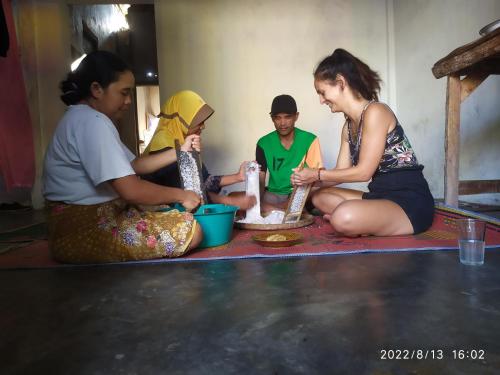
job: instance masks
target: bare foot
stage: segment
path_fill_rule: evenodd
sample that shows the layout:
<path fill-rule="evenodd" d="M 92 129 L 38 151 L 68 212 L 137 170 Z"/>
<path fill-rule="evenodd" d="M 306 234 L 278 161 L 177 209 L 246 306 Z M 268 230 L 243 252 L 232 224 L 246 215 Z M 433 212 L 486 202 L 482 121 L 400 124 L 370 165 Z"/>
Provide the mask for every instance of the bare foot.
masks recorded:
<path fill-rule="evenodd" d="M 324 220 L 330 222 L 331 218 L 331 214 L 324 214 L 323 217 Z"/>

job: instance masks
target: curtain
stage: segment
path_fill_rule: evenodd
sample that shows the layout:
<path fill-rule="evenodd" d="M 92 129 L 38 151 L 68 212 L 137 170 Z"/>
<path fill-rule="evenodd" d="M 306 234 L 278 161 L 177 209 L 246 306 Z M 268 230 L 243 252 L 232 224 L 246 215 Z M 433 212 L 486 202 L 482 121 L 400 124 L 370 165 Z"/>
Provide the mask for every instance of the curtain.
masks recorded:
<path fill-rule="evenodd" d="M 32 188 L 35 176 L 35 167 L 33 133 L 20 59 L 12 10 L 11 0 L 0 0 L 6 33 L 2 31 L 0 40 L 0 171 L 7 191 L 17 188 Z M 2 20 L 0 16 L 0 30 L 2 27 Z"/>

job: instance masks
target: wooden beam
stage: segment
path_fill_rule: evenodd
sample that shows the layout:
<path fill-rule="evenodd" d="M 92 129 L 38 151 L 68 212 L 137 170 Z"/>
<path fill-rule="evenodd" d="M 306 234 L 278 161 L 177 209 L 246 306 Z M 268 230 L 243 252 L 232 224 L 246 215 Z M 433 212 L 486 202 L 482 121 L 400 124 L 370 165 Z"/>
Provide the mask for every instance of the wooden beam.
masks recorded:
<path fill-rule="evenodd" d="M 459 195 L 467 195 L 485 193 L 500 193 L 500 180 L 464 180 L 459 182 Z"/>
<path fill-rule="evenodd" d="M 498 55 L 484 60 L 477 63 L 473 65 L 462 69 L 455 73 L 461 76 L 465 76 L 477 71 L 482 71 L 491 75 L 500 75 L 500 55 Z"/>
<path fill-rule="evenodd" d="M 475 41 L 458 48 L 453 51 L 448 55 L 435 63 L 432 69 L 435 78 L 440 78 L 444 76 L 457 73 L 462 70 L 479 62 L 491 57 L 497 57 L 500 53 L 500 29 L 498 29 L 480 38 Z"/>
<path fill-rule="evenodd" d="M 458 208 L 458 185 L 460 134 L 460 122 L 461 86 L 460 77 L 455 75 L 449 75 L 447 83 L 446 114 L 445 145 L 445 174 L 444 187 L 445 203 Z"/>
<path fill-rule="evenodd" d="M 489 76 L 489 73 L 479 71 L 474 73 L 469 74 L 468 76 L 461 80 L 461 103 Z"/>

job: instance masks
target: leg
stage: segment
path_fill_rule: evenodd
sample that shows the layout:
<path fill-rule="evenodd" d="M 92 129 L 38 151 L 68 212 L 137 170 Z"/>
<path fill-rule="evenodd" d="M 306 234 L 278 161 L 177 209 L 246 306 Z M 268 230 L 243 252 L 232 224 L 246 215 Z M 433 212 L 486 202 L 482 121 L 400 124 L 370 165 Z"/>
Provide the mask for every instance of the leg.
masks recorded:
<path fill-rule="evenodd" d="M 261 209 L 262 213 L 266 213 L 270 212 L 274 210 L 286 210 L 290 196 L 291 195 L 281 195 L 265 191 L 265 192 L 261 200 Z"/>
<path fill-rule="evenodd" d="M 268 204 L 270 203 L 265 202 L 261 202 L 261 213 L 263 214 L 267 214 L 275 210 L 284 210 L 286 209 L 286 205 L 284 208 L 278 205 Z"/>
<path fill-rule="evenodd" d="M 193 237 L 188 247 L 189 250 L 195 249 L 198 245 L 199 246 L 202 241 L 203 237 L 203 233 L 202 231 L 201 226 L 198 222 L 195 229 L 195 232 L 193 233 Z"/>
<path fill-rule="evenodd" d="M 413 234 L 413 227 L 409 219 L 401 207 L 392 201 L 382 199 L 366 200 L 358 199 L 360 200 L 346 200 L 339 204 L 332 213 L 330 218 L 330 222 L 335 231 L 347 236 L 370 235 L 384 236 L 403 235 Z"/>
<path fill-rule="evenodd" d="M 181 256 L 191 249 L 199 245 L 202 237 L 201 227 L 195 223 L 194 218 L 189 214 L 174 210 L 166 212 L 143 211 L 136 207 L 126 204 L 121 198 L 97 205 L 70 205 L 54 203 L 50 205 L 50 214 L 48 219 L 49 229 L 49 244 L 53 257 L 59 261 L 66 263 L 99 263 Z"/>
<path fill-rule="evenodd" d="M 347 200 L 362 199 L 362 192 L 353 189 L 349 189 L 333 187 L 328 187 L 326 188 L 322 188 L 314 192 L 312 196 L 312 201 L 315 207 L 321 211 L 326 214 L 324 218 L 329 219 L 332 212 L 336 209 L 338 205 Z"/>

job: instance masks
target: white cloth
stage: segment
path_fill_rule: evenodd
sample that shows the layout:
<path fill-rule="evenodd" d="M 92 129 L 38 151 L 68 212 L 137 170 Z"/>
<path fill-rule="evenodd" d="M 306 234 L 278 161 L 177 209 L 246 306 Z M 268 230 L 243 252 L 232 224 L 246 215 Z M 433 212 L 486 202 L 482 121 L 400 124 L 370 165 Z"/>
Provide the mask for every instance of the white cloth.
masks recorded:
<path fill-rule="evenodd" d="M 273 210 L 268 216 L 264 217 L 261 216 L 260 201 L 260 196 L 259 177 L 260 167 L 258 163 L 252 161 L 247 164 L 246 169 L 246 196 L 252 195 L 255 196 L 257 203 L 252 207 L 246 211 L 246 215 L 244 219 L 238 221 L 238 223 L 261 224 L 281 224 L 284 217 L 284 212 Z"/>
<path fill-rule="evenodd" d="M 259 174 L 260 170 L 260 166 L 255 162 L 249 162 L 246 167 L 246 196 L 254 195 L 256 199 L 257 203 L 246 211 L 246 215 L 245 220 L 249 223 L 257 222 L 262 219 L 261 215 L 260 200 Z"/>
<path fill-rule="evenodd" d="M 70 106 L 60 121 L 45 155 L 43 183 L 43 193 L 45 198 L 52 201 L 60 201 L 71 204 L 91 205 L 105 202 L 115 199 L 118 195 L 107 181 L 126 176 L 135 174 L 130 162 L 135 159 L 135 155 L 121 142 L 118 132 L 111 120 L 105 115 L 86 105 L 78 105 Z"/>

